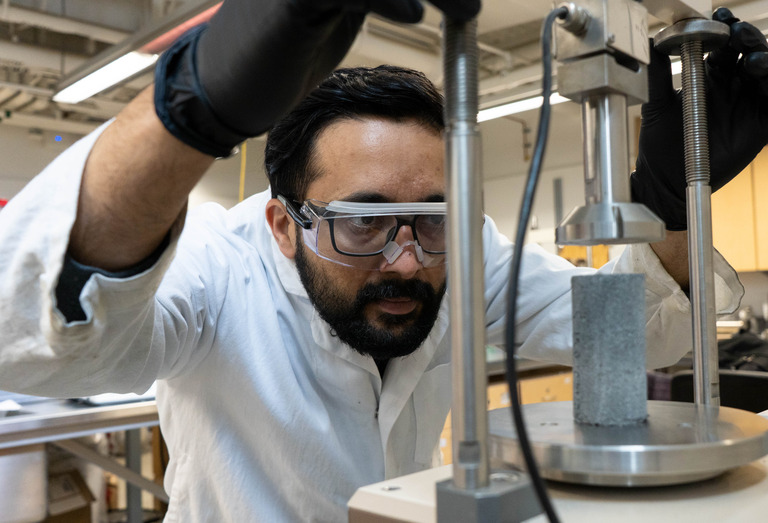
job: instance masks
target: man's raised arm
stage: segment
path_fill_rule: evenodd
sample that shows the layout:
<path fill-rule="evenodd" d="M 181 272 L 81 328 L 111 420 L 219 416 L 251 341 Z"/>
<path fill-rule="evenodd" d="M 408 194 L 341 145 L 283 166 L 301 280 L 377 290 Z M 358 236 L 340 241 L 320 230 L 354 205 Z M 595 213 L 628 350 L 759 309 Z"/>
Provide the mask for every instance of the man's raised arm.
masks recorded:
<path fill-rule="evenodd" d="M 76 219 L 70 235 L 69 254 L 80 263 L 110 271 L 119 271 L 136 265 L 151 255 L 161 243 L 175 221 L 186 206 L 188 194 L 215 159 L 181 142 L 168 132 L 157 117 L 153 109 L 151 86 L 136 98 L 100 136 L 87 161 L 82 181 Z"/>

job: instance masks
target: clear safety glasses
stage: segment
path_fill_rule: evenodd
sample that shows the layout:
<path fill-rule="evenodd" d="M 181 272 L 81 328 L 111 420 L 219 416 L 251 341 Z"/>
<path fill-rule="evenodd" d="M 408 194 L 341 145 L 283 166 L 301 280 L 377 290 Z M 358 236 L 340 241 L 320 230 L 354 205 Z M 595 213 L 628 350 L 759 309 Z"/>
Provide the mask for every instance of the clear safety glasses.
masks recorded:
<path fill-rule="evenodd" d="M 368 203 L 341 201 L 323 202 L 309 199 L 300 204 L 278 196 L 291 217 L 303 230 L 303 242 L 316 254 L 322 258 L 342 265 L 367 270 L 380 270 L 387 264 L 394 263 L 407 247 L 412 246 L 419 262 L 426 268 L 445 263 L 446 242 L 446 202 L 382 203 Z M 410 227 L 412 239 L 399 244 L 394 240 L 403 225 Z"/>

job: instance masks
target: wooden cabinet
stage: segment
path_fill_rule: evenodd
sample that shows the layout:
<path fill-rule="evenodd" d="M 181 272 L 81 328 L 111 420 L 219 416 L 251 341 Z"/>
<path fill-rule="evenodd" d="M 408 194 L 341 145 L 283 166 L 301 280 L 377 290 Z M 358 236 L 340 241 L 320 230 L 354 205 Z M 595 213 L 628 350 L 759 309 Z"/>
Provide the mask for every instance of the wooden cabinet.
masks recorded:
<path fill-rule="evenodd" d="M 713 242 L 715 247 L 737 271 L 768 270 L 768 148 L 762 151 L 748 167 L 727 185 L 715 193 L 712 198 Z"/>
<path fill-rule="evenodd" d="M 752 179 L 755 225 L 756 250 L 757 254 L 757 270 L 768 270 L 768 149 L 764 149 L 756 159 L 752 162 Z"/>
<path fill-rule="evenodd" d="M 595 268 L 599 268 L 609 261 L 609 249 L 607 245 L 584 246 L 572 245 L 566 245 L 558 248 L 558 255 L 568 260 L 575 265 L 581 267 L 585 267 L 590 266 Z"/>
<path fill-rule="evenodd" d="M 573 399 L 573 376 L 572 372 L 569 372 L 552 375 L 526 379 L 522 380 L 519 385 L 521 402 L 524 404 L 545 402 L 564 401 L 569 401 Z"/>

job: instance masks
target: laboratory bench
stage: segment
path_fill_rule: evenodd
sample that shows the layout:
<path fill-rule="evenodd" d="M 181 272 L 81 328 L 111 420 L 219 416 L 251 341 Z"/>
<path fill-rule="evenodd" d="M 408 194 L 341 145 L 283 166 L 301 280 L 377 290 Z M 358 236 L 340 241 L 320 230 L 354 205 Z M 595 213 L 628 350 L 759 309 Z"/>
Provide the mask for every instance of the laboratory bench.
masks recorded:
<path fill-rule="evenodd" d="M 0 417 L 0 449 L 16 447 L 38 443 L 46 443 L 86 436 L 99 433 L 131 430 L 139 428 L 155 426 L 159 423 L 155 400 L 95 406 L 71 400 L 55 399 L 45 399 L 39 401 L 25 402 L 18 411 L 8 411 L 5 416 Z"/>
<path fill-rule="evenodd" d="M 0 456 L 8 456 L 26 449 L 42 449 L 42 444 L 53 444 L 127 481 L 127 511 L 129 523 L 142 522 L 141 490 L 145 490 L 166 503 L 168 498 L 162 486 L 141 475 L 141 451 L 140 428 L 159 426 L 156 402 L 152 400 L 136 401 L 103 405 L 93 405 L 73 400 L 57 399 L 42 399 L 22 402 L 20 410 L 4 412 L 0 419 Z M 84 436 L 119 431 L 125 431 L 125 465 L 99 453 L 76 439 Z"/>

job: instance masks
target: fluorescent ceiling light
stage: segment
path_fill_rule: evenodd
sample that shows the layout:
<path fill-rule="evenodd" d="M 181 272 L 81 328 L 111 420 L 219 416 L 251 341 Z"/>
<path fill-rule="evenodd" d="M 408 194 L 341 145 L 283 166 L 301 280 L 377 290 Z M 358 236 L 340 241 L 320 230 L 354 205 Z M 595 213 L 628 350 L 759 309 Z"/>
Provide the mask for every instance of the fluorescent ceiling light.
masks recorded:
<path fill-rule="evenodd" d="M 53 101 L 57 102 L 75 104 L 111 87 L 152 66 L 158 60 L 159 54 L 147 54 L 134 51 L 122 56 L 65 88 L 53 96 Z"/>
<path fill-rule="evenodd" d="M 221 5 L 221 0 L 199 0 L 190 6 L 176 10 L 171 14 L 129 37 L 124 41 L 107 49 L 62 79 L 52 99 L 56 102 L 75 104 L 118 84 L 152 67 L 161 53 L 171 45 L 185 31 L 210 19 Z"/>
<path fill-rule="evenodd" d="M 536 96 L 499 106 L 486 109 L 479 111 L 477 119 L 478 123 L 534 109 L 541 107 L 543 100 L 543 96 Z M 555 92 L 550 97 L 550 105 L 558 104 L 569 100 Z"/>

